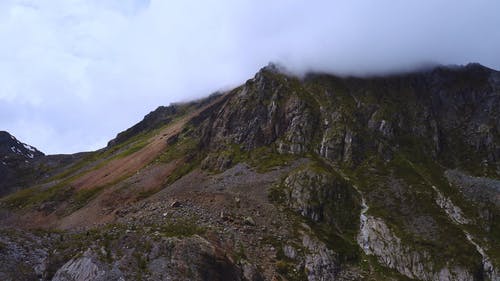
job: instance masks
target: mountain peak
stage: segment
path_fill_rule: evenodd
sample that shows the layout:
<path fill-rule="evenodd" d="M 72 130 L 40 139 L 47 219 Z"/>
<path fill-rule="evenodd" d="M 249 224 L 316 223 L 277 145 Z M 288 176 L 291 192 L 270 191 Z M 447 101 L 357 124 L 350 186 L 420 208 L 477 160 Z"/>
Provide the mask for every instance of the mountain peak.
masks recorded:
<path fill-rule="evenodd" d="M 269 62 L 268 65 L 264 66 L 261 70 L 262 71 L 268 71 L 278 73 L 286 72 L 286 68 L 283 66 L 277 63 L 273 62 Z"/>
<path fill-rule="evenodd" d="M 465 66 L 466 69 L 476 69 L 489 70 L 493 70 L 481 64 L 476 62 L 471 62 L 473 63 L 469 63 L 466 65 Z"/>

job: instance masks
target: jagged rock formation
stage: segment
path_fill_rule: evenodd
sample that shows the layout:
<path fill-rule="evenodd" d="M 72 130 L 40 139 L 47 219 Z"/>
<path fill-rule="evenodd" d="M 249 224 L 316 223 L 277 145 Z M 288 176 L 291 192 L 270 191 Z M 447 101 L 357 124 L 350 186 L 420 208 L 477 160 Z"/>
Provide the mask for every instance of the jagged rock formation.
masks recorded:
<path fill-rule="evenodd" d="M 78 156 L 39 157 L 38 165 L 50 163 L 50 170 L 42 173 L 36 167 L 30 180 L 32 187 L 0 200 L 0 214 L 3 228 L 48 228 L 48 236 L 36 236 L 38 251 L 20 250 L 7 231 L 0 245 L 2 257 L 26 258 L 25 267 L 37 267 L 25 276 L 47 280 L 77 280 L 81 279 L 126 280 L 141 278 L 149 280 L 207 280 L 500 280 L 500 211 L 499 207 L 500 151 L 500 73 L 476 64 L 461 67 L 439 67 L 419 72 L 381 77 L 361 78 L 314 74 L 299 78 L 282 73 L 277 67 L 267 66 L 238 88 L 197 102 L 160 107 L 135 126 L 121 133 L 102 150 Z M 8 281 L 15 262 L 0 266 L 0 276 Z M 65 254 L 59 258 L 49 255 L 57 248 Z"/>

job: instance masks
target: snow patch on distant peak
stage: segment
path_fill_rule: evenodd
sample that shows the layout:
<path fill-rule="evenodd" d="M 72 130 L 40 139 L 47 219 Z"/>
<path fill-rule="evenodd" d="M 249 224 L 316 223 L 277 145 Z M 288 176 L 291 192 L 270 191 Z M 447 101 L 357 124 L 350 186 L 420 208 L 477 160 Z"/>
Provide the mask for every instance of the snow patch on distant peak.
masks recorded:
<path fill-rule="evenodd" d="M 27 157 L 31 159 L 35 158 L 34 157 L 34 153 L 31 153 L 29 152 L 25 154 L 18 148 L 14 146 L 11 146 L 10 148 L 12 152 L 22 156 Z M 37 151 L 32 147 L 28 145 L 24 144 L 22 145 L 27 149 L 32 152 L 33 152 Z"/>
<path fill-rule="evenodd" d="M 37 150 L 35 148 L 29 145 L 23 143 L 23 146 L 27 149 L 32 152 L 34 152 Z"/>

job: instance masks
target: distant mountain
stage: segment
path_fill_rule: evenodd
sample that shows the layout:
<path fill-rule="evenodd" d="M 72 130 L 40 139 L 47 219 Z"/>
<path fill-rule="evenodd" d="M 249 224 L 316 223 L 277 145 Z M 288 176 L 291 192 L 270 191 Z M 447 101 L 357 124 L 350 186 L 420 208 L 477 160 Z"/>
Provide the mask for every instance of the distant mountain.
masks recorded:
<path fill-rule="evenodd" d="M 36 158 L 45 155 L 37 149 L 27 144 L 21 142 L 7 132 L 5 131 L 0 131 L 0 155 L 3 158 L 12 158 L 16 156 L 21 156 L 27 160 Z"/>
<path fill-rule="evenodd" d="M 4 195 L 18 189 L 25 187 L 24 185 L 29 183 L 33 179 L 36 172 L 33 168 L 33 163 L 39 158 L 44 156 L 44 154 L 35 148 L 31 146 L 21 142 L 7 132 L 0 130 L 0 196 Z"/>
<path fill-rule="evenodd" d="M 30 155 L 28 148 L 12 139 L 1 150 L 25 163 L 35 163 L 30 172 L 23 175 L 27 188 L 0 199 L 0 261 L 0 280 L 375 280 L 500 280 L 500 72 L 475 64 L 465 66 L 437 67 L 412 73 L 374 77 L 342 77 L 314 72 L 298 79 L 271 65 L 263 68 L 254 77 L 235 89 L 202 100 L 159 108 L 109 142 L 107 147 L 91 153 L 61 156 Z"/>

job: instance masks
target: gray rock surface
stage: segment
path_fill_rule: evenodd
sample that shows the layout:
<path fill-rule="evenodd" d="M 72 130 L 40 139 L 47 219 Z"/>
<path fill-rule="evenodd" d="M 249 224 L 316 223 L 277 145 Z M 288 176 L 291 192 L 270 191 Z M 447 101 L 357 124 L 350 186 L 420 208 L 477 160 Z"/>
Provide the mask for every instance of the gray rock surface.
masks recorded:
<path fill-rule="evenodd" d="M 367 255 L 372 255 L 376 256 L 379 262 L 387 267 L 395 269 L 400 273 L 410 278 L 424 280 L 446 281 L 461 280 L 459 281 L 474 280 L 472 273 L 457 265 L 447 264 L 440 268 L 436 268 L 436 266 L 432 261 L 433 259 L 428 252 L 420 250 L 416 250 L 403 243 L 388 227 L 382 219 L 367 215 L 358 237 L 358 242 L 360 246 Z"/>
<path fill-rule="evenodd" d="M 106 272 L 99 265 L 95 260 L 90 249 L 86 250 L 82 256 L 77 258 L 72 259 L 65 264 L 57 271 L 52 280 L 53 281 L 81 281 L 94 280 L 98 281 L 111 280 L 108 278 L 106 278 Z"/>

